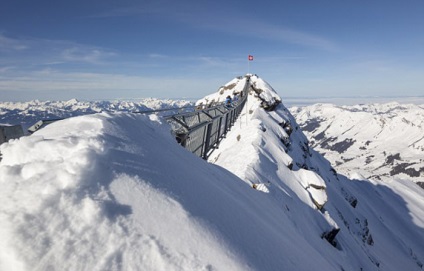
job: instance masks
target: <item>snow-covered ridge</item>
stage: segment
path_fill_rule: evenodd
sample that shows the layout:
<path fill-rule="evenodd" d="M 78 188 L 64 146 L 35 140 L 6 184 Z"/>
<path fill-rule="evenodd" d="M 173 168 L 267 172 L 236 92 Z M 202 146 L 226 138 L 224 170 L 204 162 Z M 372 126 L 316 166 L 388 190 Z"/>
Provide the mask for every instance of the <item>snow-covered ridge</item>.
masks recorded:
<path fill-rule="evenodd" d="M 209 161 L 225 168 L 238 176 L 249 185 L 269 195 L 279 205 L 284 206 L 292 222 L 296 224 L 301 232 L 308 232 L 306 239 L 311 240 L 318 235 L 329 240 L 333 246 L 353 256 L 336 260 L 338 253 L 327 255 L 331 262 L 337 262 L 341 269 L 353 269 L 376 270 L 380 268 L 387 270 L 395 270 L 403 267 L 393 262 L 394 258 L 386 257 L 388 251 L 408 255 L 412 260 L 410 268 L 420 270 L 423 265 L 416 251 L 424 251 L 422 246 L 412 253 L 407 251 L 399 252 L 396 244 L 390 245 L 379 252 L 375 248 L 377 241 L 403 239 L 394 229 L 390 237 L 385 234 L 383 228 L 398 228 L 396 220 L 404 218 L 393 218 L 393 224 L 388 222 L 390 216 L 399 207 L 392 201 L 398 196 L 386 192 L 386 183 L 364 181 L 350 181 L 344 176 L 338 175 L 329 162 L 309 147 L 309 142 L 284 104 L 279 104 L 274 110 L 268 111 L 260 109 L 263 101 L 251 91 L 244 114 L 240 118 L 240 122 L 228 133 L 226 138 L 212 155 Z M 413 190 L 416 197 L 421 198 L 423 194 L 419 187 L 408 181 L 400 181 L 396 183 L 390 182 L 390 188 L 403 198 Z M 292 205 L 294 197 L 298 200 L 310 208 L 303 209 L 298 204 Z M 374 198 L 373 193 L 384 194 L 383 204 L 379 203 L 379 198 Z M 423 226 L 422 220 L 414 215 L 413 224 Z M 307 224 L 315 224 L 311 227 L 300 223 L 304 216 L 309 217 Z M 261 78 L 251 77 L 252 83 L 266 83 Z M 262 87 L 271 97 L 274 91 L 271 87 Z M 372 214 L 385 214 L 374 219 Z M 216 99 L 217 94 L 208 96 L 209 99 Z M 283 129 L 289 122 L 291 129 Z M 365 258 L 369 260 L 368 264 L 363 262 Z M 230 85 L 238 86 L 232 81 Z M 397 261 L 404 257 L 396 257 Z M 411 243 L 416 242 L 410 238 Z"/>
<path fill-rule="evenodd" d="M 293 107 L 291 111 L 309 139 L 311 146 L 323 154 L 334 165 L 338 172 L 345 174 L 353 178 L 390 180 L 394 178 L 402 178 L 424 183 L 424 105 L 403 104 L 393 103 L 346 106 L 337 106 L 330 104 L 320 104 L 299 108 Z"/>
<path fill-rule="evenodd" d="M 254 76 L 250 79 L 258 86 L 262 84 L 262 98 L 253 88 L 249 93 L 246 109 L 207 162 L 180 147 L 171 135 L 169 126 L 160 116 L 106 112 L 70 118 L 56 122 L 34 133 L 0 146 L 3 159 L 0 163 L 0 242 L 0 270 L 322 270 L 422 270 L 424 259 L 424 191 L 410 181 L 385 182 L 364 180 L 351 180 L 335 172 L 330 163 L 308 145 L 308 140 L 287 108 L 281 102 L 265 111 L 262 103 L 276 101 L 276 94 L 260 77 Z M 244 79 L 237 79 L 227 91 L 235 91 Z"/>

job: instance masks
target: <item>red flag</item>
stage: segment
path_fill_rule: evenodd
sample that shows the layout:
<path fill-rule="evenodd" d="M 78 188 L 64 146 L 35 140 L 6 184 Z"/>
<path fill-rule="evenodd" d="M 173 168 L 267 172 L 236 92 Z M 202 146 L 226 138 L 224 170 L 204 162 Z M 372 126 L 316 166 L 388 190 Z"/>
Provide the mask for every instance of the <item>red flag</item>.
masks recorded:
<path fill-rule="evenodd" d="M 253 55 L 248 55 L 248 59 L 249 61 L 253 61 Z"/>

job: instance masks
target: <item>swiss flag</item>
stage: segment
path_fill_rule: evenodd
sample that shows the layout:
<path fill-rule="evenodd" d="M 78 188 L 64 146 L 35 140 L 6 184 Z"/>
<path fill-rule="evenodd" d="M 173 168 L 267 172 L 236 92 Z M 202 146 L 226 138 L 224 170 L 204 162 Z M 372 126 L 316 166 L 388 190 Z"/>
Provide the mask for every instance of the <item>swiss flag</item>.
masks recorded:
<path fill-rule="evenodd" d="M 248 55 L 248 59 L 249 61 L 253 61 L 253 55 Z"/>

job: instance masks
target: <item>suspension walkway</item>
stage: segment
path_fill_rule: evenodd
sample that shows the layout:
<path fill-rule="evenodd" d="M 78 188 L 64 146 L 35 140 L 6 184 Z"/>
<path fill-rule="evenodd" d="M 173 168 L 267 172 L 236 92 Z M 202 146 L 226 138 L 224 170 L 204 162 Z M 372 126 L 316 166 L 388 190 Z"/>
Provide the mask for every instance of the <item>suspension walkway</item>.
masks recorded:
<path fill-rule="evenodd" d="M 180 145 L 203 159 L 207 159 L 233 125 L 240 114 L 247 100 L 248 93 L 251 86 L 250 81 L 250 77 L 246 75 L 246 80 L 244 88 L 239 94 L 239 99 L 230 105 L 225 104 L 224 102 L 212 105 L 200 106 L 192 106 L 180 108 L 134 112 L 136 114 L 145 114 L 165 112 L 179 112 L 164 116 L 166 120 L 171 126 L 173 134 Z M 41 120 L 28 128 L 28 132 L 31 134 L 51 123 L 62 119 L 49 119 L 47 120 Z M 21 132 L 18 137 L 23 136 Z"/>
<path fill-rule="evenodd" d="M 246 76 L 246 82 L 239 99 L 230 106 L 226 105 L 225 103 L 221 103 L 215 106 L 199 109 L 193 112 L 172 115 L 166 118 L 167 122 L 172 126 L 172 131 L 176 138 L 178 143 L 201 158 L 207 159 L 213 150 L 218 147 L 219 142 L 224 138 L 226 134 L 234 124 L 241 112 L 246 102 L 250 85 L 250 78 Z"/>

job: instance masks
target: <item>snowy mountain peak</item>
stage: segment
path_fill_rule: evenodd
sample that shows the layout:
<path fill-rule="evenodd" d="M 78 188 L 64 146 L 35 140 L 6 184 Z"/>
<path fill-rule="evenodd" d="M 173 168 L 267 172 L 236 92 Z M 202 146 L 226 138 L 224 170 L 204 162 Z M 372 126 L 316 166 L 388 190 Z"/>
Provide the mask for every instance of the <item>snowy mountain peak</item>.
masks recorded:
<path fill-rule="evenodd" d="M 29 136 L 1 145 L 0 180 L 0 234 L 0 270 L 256 270 L 422 270 L 424 261 L 424 190 L 409 181 L 384 182 L 377 180 L 351 180 L 337 173 L 328 161 L 312 148 L 295 119 L 272 88 L 257 76 L 251 76 L 251 84 L 246 105 L 240 117 L 206 162 L 179 146 L 171 135 L 169 125 L 158 115 L 105 112 L 70 118 L 55 122 Z M 247 78 L 239 76 L 198 102 L 208 104 L 214 101 L 220 101 L 242 89 Z"/>
<path fill-rule="evenodd" d="M 75 99 L 71 99 L 65 102 L 65 105 L 73 105 L 78 103 L 78 100 L 74 98 Z"/>

